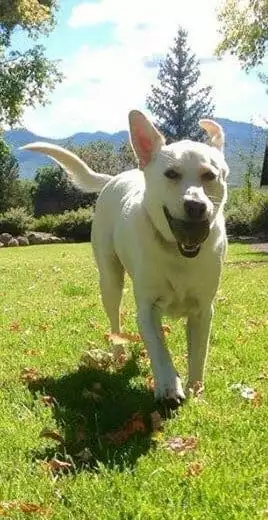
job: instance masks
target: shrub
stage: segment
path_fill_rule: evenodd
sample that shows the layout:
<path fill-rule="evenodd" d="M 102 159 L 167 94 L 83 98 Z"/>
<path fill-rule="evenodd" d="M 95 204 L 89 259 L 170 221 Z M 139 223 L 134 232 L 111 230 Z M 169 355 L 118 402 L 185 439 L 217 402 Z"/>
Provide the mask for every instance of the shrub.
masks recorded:
<path fill-rule="evenodd" d="M 32 217 L 28 215 L 27 211 L 23 208 L 12 208 L 4 213 L 0 214 L 0 233 L 9 233 L 16 236 L 23 234 L 30 228 L 32 221 Z"/>
<path fill-rule="evenodd" d="M 67 211 L 62 214 L 57 216 L 56 223 L 53 228 L 53 231 L 57 236 L 62 237 L 74 239 L 76 241 L 90 241 L 91 235 L 92 218 L 93 214 L 92 209 L 86 208 L 81 208 L 76 211 Z"/>
<path fill-rule="evenodd" d="M 225 215 L 226 213 L 226 224 L 228 233 L 236 236 L 239 235 L 252 235 L 262 233 L 268 235 L 268 193 L 262 192 L 259 190 L 252 190 L 252 197 L 250 201 L 247 200 L 247 193 L 244 188 L 240 189 L 235 189 L 230 191 L 229 198 L 226 208 Z"/>
<path fill-rule="evenodd" d="M 58 222 L 58 216 L 53 214 L 46 214 L 48 215 L 44 215 L 39 218 L 37 218 L 33 219 L 32 226 L 31 225 L 32 230 L 37 231 L 49 233 L 54 233 L 54 229 L 56 225 Z"/>

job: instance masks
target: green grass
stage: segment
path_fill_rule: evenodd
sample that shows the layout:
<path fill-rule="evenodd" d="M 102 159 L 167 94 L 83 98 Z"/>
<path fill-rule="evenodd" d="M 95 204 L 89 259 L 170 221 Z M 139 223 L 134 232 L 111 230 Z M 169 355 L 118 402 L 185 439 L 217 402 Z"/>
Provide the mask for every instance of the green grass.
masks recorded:
<path fill-rule="evenodd" d="M 217 301 L 207 373 L 205 399 L 191 401 L 164 423 L 163 440 L 153 441 L 149 431 L 132 436 L 125 444 L 110 446 L 103 435 L 121 426 L 135 412 L 141 413 L 148 427 L 150 414 L 155 408 L 153 397 L 146 385 L 146 376 L 151 373 L 148 364 L 140 354 L 141 344 L 129 344 L 133 357 L 123 368 L 115 370 L 78 370 L 79 359 L 92 341 L 101 349 L 109 348 L 103 337 L 109 326 L 100 301 L 97 276 L 89 245 L 72 244 L 0 250 L 1 331 L 0 394 L 1 413 L 0 434 L 0 502 L 13 501 L 30 502 L 50 508 L 52 519 L 129 520 L 247 520 L 262 519 L 268 504 L 268 432 L 268 379 L 258 379 L 261 373 L 268 373 L 267 340 L 268 318 L 268 255 L 253 252 L 245 245 L 231 245 Z M 185 376 L 185 339 L 182 323 L 170 322 L 171 330 L 168 340 L 177 367 Z M 195 435 L 199 440 L 197 449 L 182 456 L 168 450 L 164 443 L 169 437 Z M 125 331 L 136 332 L 135 311 L 129 280 L 124 295 Z M 242 382 L 258 390 L 262 399 L 258 408 L 230 389 L 230 384 Z M 53 476 L 43 463 L 55 456 L 73 463 L 73 471 Z M 82 397 L 83 391 L 95 382 L 101 382 L 103 399 L 96 403 Z M 66 443 L 63 450 L 55 441 L 38 437 L 44 427 L 55 429 L 64 436 Z M 38 369 L 38 380 L 27 385 L 21 379 L 21 371 L 27 367 Z M 92 464 L 80 464 L 77 454 L 87 446 L 93 453 Z M 187 467 L 192 462 L 201 462 L 204 470 L 197 476 L 186 476 Z M 55 396 L 58 404 L 52 408 L 44 405 L 41 399 L 42 394 Z M 30 516 L 14 510 L 9 513 L 9 518 L 20 519 Z M 78 436 L 78 428 L 84 431 L 83 438 Z"/>

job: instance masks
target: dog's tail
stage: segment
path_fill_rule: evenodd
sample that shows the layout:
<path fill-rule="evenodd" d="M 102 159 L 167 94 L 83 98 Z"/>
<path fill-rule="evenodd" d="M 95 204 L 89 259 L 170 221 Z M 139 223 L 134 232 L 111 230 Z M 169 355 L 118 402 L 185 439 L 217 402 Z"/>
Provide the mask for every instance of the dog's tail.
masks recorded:
<path fill-rule="evenodd" d="M 84 192 L 91 193 L 99 193 L 105 185 L 111 180 L 111 176 L 104 174 L 98 174 L 88 167 L 85 162 L 72 152 L 59 146 L 44 142 L 36 142 L 25 145 L 19 149 L 43 153 L 55 160 L 67 173 L 71 181 Z"/>

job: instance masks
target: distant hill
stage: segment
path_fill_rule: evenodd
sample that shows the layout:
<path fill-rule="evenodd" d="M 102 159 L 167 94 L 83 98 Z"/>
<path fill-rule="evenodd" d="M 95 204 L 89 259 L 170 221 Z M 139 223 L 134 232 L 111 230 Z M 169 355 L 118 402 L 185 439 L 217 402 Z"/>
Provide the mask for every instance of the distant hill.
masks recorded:
<path fill-rule="evenodd" d="M 52 162 L 43 155 L 30 152 L 25 152 L 18 150 L 19 147 L 34 141 L 47 141 L 63 146 L 69 143 L 76 145 L 83 145 L 90 142 L 99 141 L 107 141 L 113 144 L 117 147 L 128 139 L 128 131 L 122 131 L 112 134 L 102 132 L 88 133 L 84 132 L 75 134 L 69 137 L 61 139 L 54 139 L 42 137 L 34 134 L 26 129 L 21 128 L 4 132 L 4 139 L 11 145 L 20 165 L 20 175 L 25 178 L 33 178 L 38 167 L 39 168 Z M 237 122 L 226 119 L 216 119 L 224 128 L 226 136 L 226 155 L 227 161 L 230 167 L 230 176 L 229 183 L 232 185 L 240 185 L 245 167 L 239 156 L 240 151 L 245 157 L 252 148 L 253 141 L 256 145 L 255 158 L 257 163 L 261 166 L 264 154 L 265 138 L 267 135 L 262 127 L 257 126 L 243 122 Z"/>

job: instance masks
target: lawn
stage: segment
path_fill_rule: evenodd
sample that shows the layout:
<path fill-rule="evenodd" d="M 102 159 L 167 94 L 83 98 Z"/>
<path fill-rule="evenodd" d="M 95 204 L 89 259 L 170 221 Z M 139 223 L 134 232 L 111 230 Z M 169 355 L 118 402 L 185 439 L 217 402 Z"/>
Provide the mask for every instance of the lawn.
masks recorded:
<path fill-rule="evenodd" d="M 1 347 L 0 378 L 1 421 L 0 430 L 0 515 L 13 519 L 35 518 L 109 520 L 253 520 L 268 517 L 268 304 L 268 255 L 252 251 L 245 245 L 231 244 L 216 305 L 204 398 L 191 399 L 180 411 L 164 421 L 161 432 L 151 433 L 151 413 L 156 410 L 150 385 L 150 368 L 141 343 L 130 342 L 126 347 L 128 356 L 121 355 L 104 363 L 104 357 L 94 366 L 79 368 L 82 355 L 90 349 L 112 350 L 104 336 L 109 327 L 99 296 L 97 275 L 89 244 L 69 244 L 0 250 L 1 289 Z M 185 375 L 185 339 L 182 323 L 166 321 L 170 328 L 168 340 L 177 368 Z M 135 311 L 130 284 L 127 280 L 124 296 L 124 330 L 130 333 L 136 332 Z M 191 451 L 175 451 L 169 448 L 168 441 L 174 437 L 193 438 Z M 242 398 L 241 389 L 230 389 L 235 383 L 241 383 L 255 390 L 254 399 Z M 55 439 L 45 436 L 39 437 L 44 428 L 58 433 Z M 130 434 L 134 421 L 142 431 Z M 120 433 L 129 432 L 126 440 Z"/>

